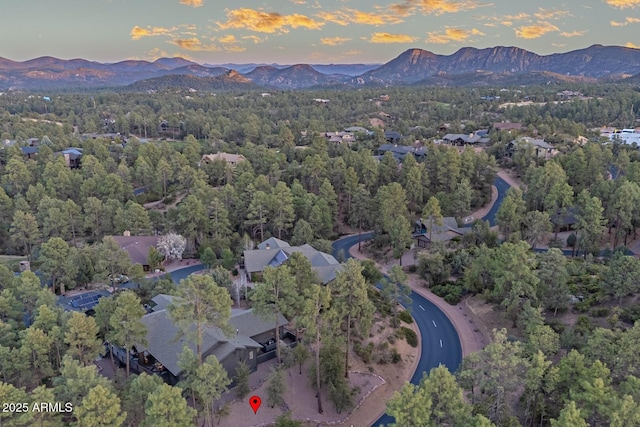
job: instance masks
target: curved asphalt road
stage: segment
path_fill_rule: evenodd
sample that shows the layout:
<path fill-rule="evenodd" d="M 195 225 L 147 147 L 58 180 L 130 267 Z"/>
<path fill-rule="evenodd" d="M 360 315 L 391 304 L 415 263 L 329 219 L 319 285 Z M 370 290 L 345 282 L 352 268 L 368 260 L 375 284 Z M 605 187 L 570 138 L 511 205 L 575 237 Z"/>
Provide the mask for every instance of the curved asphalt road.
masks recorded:
<path fill-rule="evenodd" d="M 452 372 L 458 369 L 462 361 L 462 351 L 460 339 L 451 321 L 437 306 L 422 296 L 412 291 L 410 295 L 412 302 L 409 307 L 421 334 L 421 357 L 410 382 L 418 385 L 424 374 L 441 364 L 445 365 Z M 498 191 L 498 197 L 489 212 L 481 219 L 489 221 L 491 227 L 496 224 L 496 214 L 509 188 L 509 184 L 500 177 L 496 177 L 494 184 Z M 346 258 L 350 257 L 349 248 L 359 242 L 373 238 L 374 233 L 370 232 L 355 236 L 348 237 L 333 242 L 333 255 L 335 256 L 342 250 Z M 373 423 L 374 427 L 391 424 L 395 422 L 394 418 L 384 413 L 378 420 Z"/>

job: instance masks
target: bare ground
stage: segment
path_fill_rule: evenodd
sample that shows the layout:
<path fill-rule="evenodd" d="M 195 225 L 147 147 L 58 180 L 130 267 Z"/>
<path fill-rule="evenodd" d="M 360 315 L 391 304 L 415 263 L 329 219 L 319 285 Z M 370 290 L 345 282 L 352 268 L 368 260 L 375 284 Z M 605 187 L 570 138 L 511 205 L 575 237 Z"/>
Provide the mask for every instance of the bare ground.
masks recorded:
<path fill-rule="evenodd" d="M 233 390 L 226 393 L 218 404 L 229 402 L 230 415 L 222 419 L 219 425 L 225 427 L 250 426 L 267 426 L 274 422 L 277 417 L 288 410 L 292 412 L 292 419 L 304 421 L 306 426 L 323 426 L 330 425 L 359 426 L 370 425 L 384 412 L 387 400 L 412 376 L 419 357 L 419 350 L 409 346 L 404 340 L 397 340 L 394 346 L 403 359 L 399 364 L 373 365 L 375 372 L 369 372 L 368 366 L 356 355 L 350 354 L 350 372 L 349 379 L 351 386 L 360 388 L 354 399 L 355 407 L 338 415 L 325 389 L 322 394 L 323 415 L 317 412 L 317 398 L 308 376 L 310 360 L 303 366 L 301 375 L 297 366 L 289 369 L 285 377 L 287 388 L 284 398 L 286 406 L 270 408 L 267 404 L 266 379 L 273 362 L 259 365 L 257 372 L 251 375 L 252 391 L 249 396 L 258 395 L 263 403 L 256 415 L 248 404 L 248 397 L 242 400 L 234 399 Z M 374 333 L 382 326 L 378 323 L 371 328 L 376 342 L 380 342 L 387 335 Z M 405 325 L 417 331 L 416 325 Z"/>

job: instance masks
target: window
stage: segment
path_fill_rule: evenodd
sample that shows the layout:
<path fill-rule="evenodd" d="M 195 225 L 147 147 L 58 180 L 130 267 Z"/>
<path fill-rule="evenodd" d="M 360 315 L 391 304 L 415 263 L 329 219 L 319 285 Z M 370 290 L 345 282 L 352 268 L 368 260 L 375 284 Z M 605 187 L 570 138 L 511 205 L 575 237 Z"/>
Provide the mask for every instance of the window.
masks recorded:
<path fill-rule="evenodd" d="M 252 360 L 253 358 L 253 351 L 249 351 L 249 360 Z"/>

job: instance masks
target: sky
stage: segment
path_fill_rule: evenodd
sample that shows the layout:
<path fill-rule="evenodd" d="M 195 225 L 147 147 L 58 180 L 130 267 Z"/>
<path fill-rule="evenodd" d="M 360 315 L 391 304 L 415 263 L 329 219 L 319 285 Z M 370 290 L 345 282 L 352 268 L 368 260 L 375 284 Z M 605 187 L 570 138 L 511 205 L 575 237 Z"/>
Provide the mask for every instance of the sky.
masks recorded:
<path fill-rule="evenodd" d="M 244 0 L 0 0 L 0 57 L 21 61 L 43 56 L 52 56 L 63 59 L 82 58 L 102 62 L 114 62 L 130 59 L 154 60 L 160 57 L 182 57 L 203 64 L 246 63 L 385 63 L 409 48 L 420 48 L 439 54 L 451 54 L 463 47 L 516 46 L 543 55 L 584 48 L 594 44 L 615 45 L 640 48 L 640 0 L 527 1 L 523 0 L 280 0 L 266 1 Z"/>

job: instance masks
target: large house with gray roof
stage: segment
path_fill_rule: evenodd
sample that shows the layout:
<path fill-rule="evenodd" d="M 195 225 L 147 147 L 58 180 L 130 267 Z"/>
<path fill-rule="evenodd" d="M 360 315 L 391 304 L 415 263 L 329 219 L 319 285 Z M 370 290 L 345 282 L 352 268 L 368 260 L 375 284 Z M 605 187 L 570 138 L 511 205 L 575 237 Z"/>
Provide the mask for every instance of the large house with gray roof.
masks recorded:
<path fill-rule="evenodd" d="M 211 355 L 215 356 L 228 373 L 229 377 L 233 377 L 238 364 L 243 361 L 252 371 L 256 370 L 259 362 L 275 348 L 275 320 L 267 321 L 250 310 L 233 309 L 229 323 L 235 332 L 228 336 L 218 327 L 208 327 L 204 329 L 202 345 L 203 359 Z M 131 367 L 134 372 L 145 372 L 162 376 L 166 382 L 174 386 L 181 378 L 183 370 L 177 363 L 185 345 L 189 346 L 196 353 L 195 344 L 182 334 L 169 315 L 167 307 L 178 297 L 160 294 L 152 299 L 151 311 L 141 318 L 147 329 L 146 344 L 137 343 L 131 361 Z M 288 344 L 295 342 L 295 337 L 283 329 L 289 321 L 280 314 L 278 319 L 281 340 Z M 115 355 L 123 364 L 125 360 L 123 349 L 111 347 Z"/>
<path fill-rule="evenodd" d="M 313 270 L 317 273 L 318 277 L 323 284 L 327 284 L 336 278 L 337 273 L 342 269 L 342 266 L 332 255 L 319 251 L 308 244 L 297 246 L 292 246 L 286 242 L 272 237 L 259 244 L 256 249 L 244 251 L 244 267 L 250 278 L 254 278 L 259 277 L 266 267 L 277 267 L 286 262 L 293 253 L 297 252 L 301 253 L 308 258 L 311 263 Z"/>
<path fill-rule="evenodd" d="M 415 222 L 413 238 L 416 242 L 416 246 L 420 248 L 429 248 L 432 242 L 447 242 L 455 238 L 459 238 L 472 230 L 469 228 L 462 228 L 458 226 L 457 221 L 454 217 L 443 217 L 440 226 L 433 221 L 419 219 Z"/>

